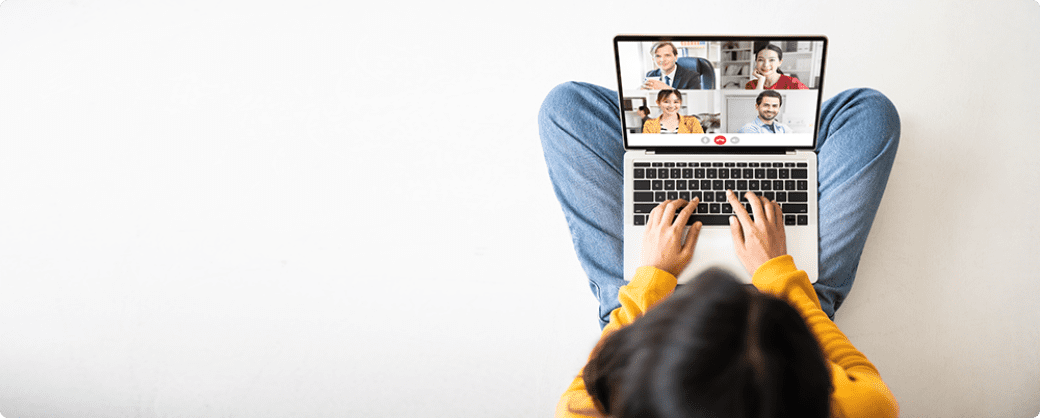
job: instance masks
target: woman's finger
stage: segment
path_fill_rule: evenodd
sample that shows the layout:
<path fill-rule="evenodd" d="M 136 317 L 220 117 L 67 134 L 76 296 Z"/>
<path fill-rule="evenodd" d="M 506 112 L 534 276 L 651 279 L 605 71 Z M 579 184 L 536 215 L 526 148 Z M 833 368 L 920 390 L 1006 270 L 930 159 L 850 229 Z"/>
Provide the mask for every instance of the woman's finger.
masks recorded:
<path fill-rule="evenodd" d="M 669 200 L 662 203 L 661 206 L 664 206 L 663 211 L 661 218 L 661 224 L 666 226 L 671 225 L 675 217 L 675 213 L 679 206 L 687 201 L 679 199 L 681 200 Z"/>
<path fill-rule="evenodd" d="M 740 203 L 735 193 L 728 189 L 726 194 L 728 203 L 730 204 L 738 220 L 742 225 L 745 228 L 749 227 L 752 223 L 752 222 L 743 204 Z"/>
<path fill-rule="evenodd" d="M 755 218 L 755 223 L 764 222 L 764 214 L 763 210 L 762 203 L 758 197 L 753 192 L 749 191 L 746 194 L 746 195 L 750 205 L 751 205 L 753 214 Z"/>
<path fill-rule="evenodd" d="M 688 255 L 692 254 L 694 250 L 697 238 L 701 229 L 702 223 L 698 221 L 693 224 L 688 231 L 686 236 L 686 240 L 683 245 L 683 251 Z"/>
<path fill-rule="evenodd" d="M 774 225 L 775 223 L 774 202 L 770 200 L 763 197 L 763 211 L 765 215 L 765 225 Z"/>
<path fill-rule="evenodd" d="M 692 202 L 687 203 L 685 207 L 680 211 L 675 221 L 673 226 L 680 227 L 684 227 L 695 209 L 699 198 L 695 197 Z"/>
<path fill-rule="evenodd" d="M 731 231 L 734 244 L 737 248 L 743 248 L 745 244 L 744 235 L 741 223 L 736 216 L 730 216 L 729 221 Z"/>

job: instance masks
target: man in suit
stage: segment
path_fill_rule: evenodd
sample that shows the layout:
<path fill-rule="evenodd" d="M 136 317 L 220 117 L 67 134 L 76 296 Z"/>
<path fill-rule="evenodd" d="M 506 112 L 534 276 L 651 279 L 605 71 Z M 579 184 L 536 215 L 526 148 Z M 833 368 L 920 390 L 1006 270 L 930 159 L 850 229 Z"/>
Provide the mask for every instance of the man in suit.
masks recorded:
<path fill-rule="evenodd" d="M 658 68 L 645 74 L 647 79 L 641 87 L 643 89 L 661 90 L 666 89 L 701 89 L 700 74 L 677 65 L 677 49 L 671 42 L 662 42 L 655 45 L 652 50 Z M 660 77 L 663 71 L 665 77 Z"/>

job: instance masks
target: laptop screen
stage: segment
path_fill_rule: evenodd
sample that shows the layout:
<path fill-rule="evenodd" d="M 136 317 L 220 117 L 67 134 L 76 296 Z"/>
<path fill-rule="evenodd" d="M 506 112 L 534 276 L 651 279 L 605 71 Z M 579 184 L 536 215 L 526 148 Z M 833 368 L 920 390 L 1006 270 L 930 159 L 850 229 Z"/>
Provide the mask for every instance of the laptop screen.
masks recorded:
<path fill-rule="evenodd" d="M 614 42 L 626 148 L 695 147 L 759 147 L 814 148 L 820 107 L 827 38 L 820 36 L 722 37 L 686 36 L 620 36 L 615 38 Z"/>

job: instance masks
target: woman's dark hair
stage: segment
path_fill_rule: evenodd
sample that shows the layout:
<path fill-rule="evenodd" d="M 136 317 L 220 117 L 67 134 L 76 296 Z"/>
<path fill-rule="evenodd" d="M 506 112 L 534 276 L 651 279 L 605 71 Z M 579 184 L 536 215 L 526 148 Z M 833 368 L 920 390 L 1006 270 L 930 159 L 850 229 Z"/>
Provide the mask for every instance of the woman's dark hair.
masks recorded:
<path fill-rule="evenodd" d="M 755 54 L 756 60 L 759 53 L 767 49 L 774 51 L 778 54 L 778 59 L 782 61 L 783 57 L 783 52 L 781 48 L 775 45 L 771 44 L 767 44 L 767 45 L 760 49 L 756 51 L 755 50 Z M 778 67 L 776 71 L 778 74 L 785 75 Z"/>
<path fill-rule="evenodd" d="M 583 373 L 585 385 L 597 408 L 606 415 L 619 418 L 696 417 L 762 418 L 769 417 L 828 417 L 832 387 L 830 371 L 818 342 L 798 312 L 785 301 L 738 282 L 729 273 L 713 269 L 703 273 L 631 324 L 606 337 L 597 347 Z"/>
<path fill-rule="evenodd" d="M 660 102 L 669 96 L 673 94 L 678 97 L 680 102 L 682 102 L 682 95 L 680 91 L 676 89 L 664 89 L 659 92 L 657 98 L 656 102 Z"/>

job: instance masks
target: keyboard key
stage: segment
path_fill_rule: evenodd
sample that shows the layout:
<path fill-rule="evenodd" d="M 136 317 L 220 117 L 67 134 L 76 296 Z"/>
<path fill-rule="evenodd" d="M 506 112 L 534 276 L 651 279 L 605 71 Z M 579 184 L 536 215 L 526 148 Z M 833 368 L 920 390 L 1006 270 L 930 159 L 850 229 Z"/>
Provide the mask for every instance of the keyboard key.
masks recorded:
<path fill-rule="evenodd" d="M 708 204 L 706 203 L 699 203 L 696 212 L 701 213 L 707 213 L 708 211 Z"/>
<path fill-rule="evenodd" d="M 670 178 L 680 178 L 681 176 L 682 169 L 678 168 L 673 168 L 671 169 L 670 170 Z"/>
<path fill-rule="evenodd" d="M 733 180 L 725 180 L 724 183 L 724 189 L 731 190 L 736 189 L 736 182 Z"/>
<path fill-rule="evenodd" d="M 768 192 L 764 192 L 763 195 L 766 199 L 771 200 L 775 200 L 775 195 L 773 191 L 766 191 Z"/>
<path fill-rule="evenodd" d="M 779 162 L 774 162 L 773 164 L 772 162 L 772 167 L 777 168 L 783 167 L 783 163 Z"/>
<path fill-rule="evenodd" d="M 729 178 L 730 170 L 726 169 L 719 169 L 718 172 L 718 178 L 723 179 L 727 179 Z"/>
<path fill-rule="evenodd" d="M 789 169 L 783 168 L 785 169 L 779 169 L 778 172 L 778 178 L 781 179 L 787 179 L 791 176 L 790 175 Z"/>
<path fill-rule="evenodd" d="M 739 162 L 735 165 L 738 167 L 747 167 L 748 165 L 747 163 L 743 162 Z"/>
<path fill-rule="evenodd" d="M 676 190 L 675 187 L 675 180 L 665 180 L 664 183 L 664 190 Z"/>
<path fill-rule="evenodd" d="M 649 180 L 637 180 L 635 181 L 634 182 L 634 190 L 650 190 L 651 188 L 651 181 Z"/>
<path fill-rule="evenodd" d="M 655 169 L 647 169 L 645 174 L 647 179 L 656 179 L 657 177 L 657 170 Z"/>
<path fill-rule="evenodd" d="M 633 176 L 636 179 L 641 179 L 645 178 L 645 169 L 639 168 L 638 169 L 634 169 Z"/>
<path fill-rule="evenodd" d="M 724 181 L 722 180 L 712 180 L 712 190 L 723 190 L 724 188 Z"/>
<path fill-rule="evenodd" d="M 767 191 L 772 190 L 772 182 L 768 180 L 764 180 L 760 181 L 760 186 L 762 191 Z"/>
<path fill-rule="evenodd" d="M 710 213 L 715 214 L 721 213 L 721 208 L 719 203 L 711 203 L 710 206 Z"/>
<path fill-rule="evenodd" d="M 807 192 L 789 192 L 788 197 L 789 202 L 807 202 Z"/>
<path fill-rule="evenodd" d="M 663 168 L 659 168 L 661 169 L 658 169 L 657 177 L 661 179 L 665 179 L 669 178 L 668 174 L 670 170 Z"/>
<path fill-rule="evenodd" d="M 766 170 L 766 178 L 769 179 L 776 179 L 778 175 L 777 170 L 778 169 L 772 169 L 772 168 Z"/>
<path fill-rule="evenodd" d="M 699 182 L 696 180 L 689 180 L 688 183 L 688 189 L 691 190 L 698 190 L 699 188 Z"/>
<path fill-rule="evenodd" d="M 680 191 L 679 194 L 679 198 L 685 200 L 690 201 L 691 199 L 690 192 L 688 191 Z"/>
<path fill-rule="evenodd" d="M 721 162 L 714 162 L 713 164 L 712 162 L 712 167 L 723 167 L 723 163 Z"/>
<path fill-rule="evenodd" d="M 727 201 L 726 194 L 724 191 L 719 191 L 715 192 L 715 201 L 718 202 L 723 202 Z"/>
<path fill-rule="evenodd" d="M 701 168 L 697 168 L 694 172 L 694 178 L 701 179 L 705 178 L 705 169 Z"/>
<path fill-rule="evenodd" d="M 676 189 L 681 191 L 682 190 L 687 190 L 687 181 L 685 180 L 678 180 L 674 182 L 676 183 Z"/>
<path fill-rule="evenodd" d="M 675 166 L 680 167 L 687 167 L 687 163 L 683 162 L 680 162 L 675 164 L 677 165 Z"/>
<path fill-rule="evenodd" d="M 702 197 L 702 201 L 705 202 L 712 202 L 714 201 L 715 193 L 713 192 L 704 192 Z"/>
<path fill-rule="evenodd" d="M 753 191 L 760 190 L 760 184 L 759 180 L 750 180 L 749 183 L 748 188 Z"/>
<path fill-rule="evenodd" d="M 759 163 L 755 162 L 751 162 L 753 163 L 749 163 L 749 167 L 755 168 L 753 167 L 758 167 L 760 166 Z"/>
<path fill-rule="evenodd" d="M 724 167 L 735 167 L 735 163 L 731 162 L 725 162 L 724 165 Z"/>
<path fill-rule="evenodd" d="M 787 162 L 789 163 L 784 163 L 784 167 L 795 167 L 795 164 L 793 163 Z"/>
<path fill-rule="evenodd" d="M 736 189 L 745 190 L 749 189 L 748 188 L 748 181 L 746 180 L 738 180 L 736 183 Z"/>
<path fill-rule="evenodd" d="M 800 169 L 796 168 L 791 170 L 791 178 L 796 179 L 806 179 L 807 177 L 807 169 Z"/>
<path fill-rule="evenodd" d="M 648 162 L 635 162 L 634 165 L 636 167 L 649 167 L 652 165 Z"/>
<path fill-rule="evenodd" d="M 654 208 L 658 206 L 657 204 L 634 204 L 634 213 L 639 214 L 649 214 Z"/>
<path fill-rule="evenodd" d="M 734 212 L 733 211 L 732 205 L 728 203 L 724 203 L 723 205 L 722 203 L 722 213 L 726 214 L 730 214 Z"/>
<path fill-rule="evenodd" d="M 652 180 L 652 190 L 663 190 L 663 181 L 661 180 Z"/>
<path fill-rule="evenodd" d="M 636 214 L 635 216 L 634 214 L 634 225 L 637 226 L 641 226 L 645 225 L 645 223 L 647 216 L 645 215 L 640 214 Z"/>
<path fill-rule="evenodd" d="M 796 225 L 796 215 L 784 215 L 784 217 L 785 225 L 790 226 Z"/>
<path fill-rule="evenodd" d="M 757 179 L 762 179 L 766 178 L 766 176 L 765 169 L 758 168 L 760 169 L 754 169 L 754 178 Z"/>
<path fill-rule="evenodd" d="M 693 169 L 689 168 L 684 168 L 686 169 L 682 169 L 682 178 L 687 179 L 693 178 Z"/>
<path fill-rule="evenodd" d="M 797 167 L 807 167 L 807 163 L 803 162 L 799 162 L 798 164 L 797 162 Z"/>
<path fill-rule="evenodd" d="M 711 190 L 711 180 L 701 180 L 700 183 L 700 189 L 703 190 Z"/>
<path fill-rule="evenodd" d="M 692 162 L 687 165 L 690 167 L 698 167 L 699 165 L 700 164 L 696 162 Z"/>
<path fill-rule="evenodd" d="M 651 166 L 656 167 L 662 167 L 663 165 L 663 164 L 659 162 L 655 162 L 651 164 L 653 165 Z"/>
<path fill-rule="evenodd" d="M 784 182 L 784 189 L 787 190 L 795 190 L 795 181 L 793 180 L 787 180 L 785 181 Z"/>
<path fill-rule="evenodd" d="M 784 203 L 786 204 L 782 204 L 782 211 L 785 213 L 807 213 L 808 205 L 806 204 Z"/>
<path fill-rule="evenodd" d="M 797 215 L 797 224 L 800 225 L 808 225 L 808 219 L 807 215 Z"/>
<path fill-rule="evenodd" d="M 690 193 L 690 197 L 691 199 L 693 198 L 702 199 L 702 193 L 698 191 L 696 191 Z"/>
<path fill-rule="evenodd" d="M 730 178 L 736 179 L 740 179 L 742 171 L 738 169 L 735 168 L 730 170 Z"/>
<path fill-rule="evenodd" d="M 807 190 L 807 181 L 803 180 L 797 182 L 797 190 Z"/>
<path fill-rule="evenodd" d="M 717 169 L 714 168 L 710 168 L 706 170 L 706 177 L 709 179 L 713 179 L 718 178 L 717 173 Z"/>
<path fill-rule="evenodd" d="M 666 162 L 665 164 L 664 162 L 664 167 L 675 167 L 675 163 L 673 162 Z"/>
<path fill-rule="evenodd" d="M 701 222 L 703 226 L 716 225 L 723 225 L 721 226 L 729 225 L 729 215 L 717 215 L 695 214 L 690 217 L 687 222 L 687 225 L 692 225 L 696 222 Z"/>
<path fill-rule="evenodd" d="M 654 192 L 634 192 L 634 202 L 654 202 Z"/>
<path fill-rule="evenodd" d="M 678 192 L 676 191 L 668 191 L 667 194 L 667 199 L 670 200 L 674 200 L 678 199 Z"/>
<path fill-rule="evenodd" d="M 749 179 L 754 178 L 753 169 L 749 168 L 744 168 L 746 169 L 742 169 L 742 178 Z"/>
<path fill-rule="evenodd" d="M 772 188 L 774 190 L 784 190 L 784 181 L 782 180 L 775 180 L 771 183 L 773 183 Z"/>
<path fill-rule="evenodd" d="M 778 202 L 782 203 L 787 201 L 787 192 L 776 192 L 775 200 Z"/>
<path fill-rule="evenodd" d="M 659 192 L 654 192 L 656 202 L 663 202 L 665 201 L 667 196 L 666 192 L 662 191 L 657 191 Z"/>

